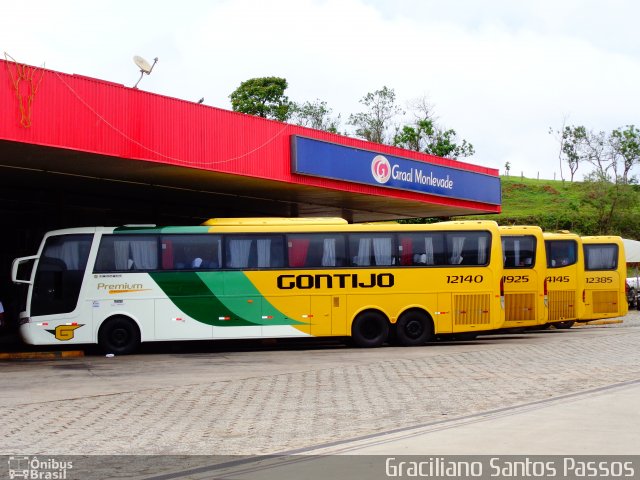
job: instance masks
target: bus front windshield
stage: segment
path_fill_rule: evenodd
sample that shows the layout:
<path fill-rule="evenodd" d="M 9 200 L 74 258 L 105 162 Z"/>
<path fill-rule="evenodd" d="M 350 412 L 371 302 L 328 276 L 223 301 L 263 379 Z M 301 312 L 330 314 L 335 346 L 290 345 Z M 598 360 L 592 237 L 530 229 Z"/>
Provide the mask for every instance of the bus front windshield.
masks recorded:
<path fill-rule="evenodd" d="M 91 234 L 72 234 L 68 235 L 52 236 L 47 239 L 39 259 L 35 276 L 31 304 L 31 316 L 37 316 L 72 312 L 76 307 L 93 237 Z"/>

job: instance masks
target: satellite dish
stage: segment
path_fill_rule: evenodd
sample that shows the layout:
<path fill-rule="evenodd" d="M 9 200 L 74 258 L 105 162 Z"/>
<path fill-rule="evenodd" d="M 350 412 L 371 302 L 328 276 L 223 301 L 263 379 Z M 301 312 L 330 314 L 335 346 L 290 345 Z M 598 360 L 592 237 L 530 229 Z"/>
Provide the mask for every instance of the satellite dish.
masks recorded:
<path fill-rule="evenodd" d="M 143 58 L 141 56 L 135 55 L 133 58 L 134 63 L 140 68 L 141 72 L 148 74 L 151 72 L 152 66 Z"/>
<path fill-rule="evenodd" d="M 140 68 L 140 77 L 136 83 L 133 88 L 137 88 L 137 86 L 144 75 L 149 75 L 152 71 L 155 65 L 158 61 L 157 56 L 154 60 L 154 63 L 151 65 L 143 58 L 137 55 L 136 54 L 133 58 L 134 63 Z"/>

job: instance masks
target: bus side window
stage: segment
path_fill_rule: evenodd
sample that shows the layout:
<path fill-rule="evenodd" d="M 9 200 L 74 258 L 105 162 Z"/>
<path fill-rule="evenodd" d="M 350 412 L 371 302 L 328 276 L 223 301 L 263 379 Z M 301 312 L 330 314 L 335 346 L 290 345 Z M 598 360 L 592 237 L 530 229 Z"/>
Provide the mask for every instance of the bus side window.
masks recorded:
<path fill-rule="evenodd" d="M 94 271 L 99 272 L 124 271 L 133 270 L 141 271 L 154 270 L 158 268 L 159 261 L 158 256 L 158 241 L 157 237 L 149 235 L 103 235 L 100 245 Z"/>
<path fill-rule="evenodd" d="M 399 236 L 399 242 L 399 264 L 403 266 L 433 266 L 447 264 L 444 260 L 443 237 L 442 233 L 422 232 L 417 232 Z"/>
<path fill-rule="evenodd" d="M 395 257 L 394 252 L 398 250 L 394 248 L 393 236 L 386 234 L 349 234 L 349 250 L 352 257 L 351 265 L 356 266 L 389 266 L 395 264 Z"/>
<path fill-rule="evenodd" d="M 448 254 L 447 263 L 450 265 L 463 265 L 467 266 L 486 265 L 489 259 L 489 253 L 490 239 L 489 234 L 482 232 L 455 232 L 447 234 L 447 248 Z"/>
<path fill-rule="evenodd" d="M 287 234 L 287 251 L 288 267 L 293 268 L 309 268 L 332 267 L 341 266 L 345 265 L 345 244 L 344 237 L 341 235 L 318 233 Z"/>
<path fill-rule="evenodd" d="M 226 237 L 226 267 L 234 269 L 271 268 L 282 268 L 284 265 L 284 245 L 283 236 L 279 235 L 260 236 L 256 235 L 230 235 Z"/>
<path fill-rule="evenodd" d="M 222 252 L 221 247 L 221 236 L 208 234 L 178 234 L 166 235 L 161 238 L 163 269 L 168 270 L 208 270 L 220 268 Z"/>

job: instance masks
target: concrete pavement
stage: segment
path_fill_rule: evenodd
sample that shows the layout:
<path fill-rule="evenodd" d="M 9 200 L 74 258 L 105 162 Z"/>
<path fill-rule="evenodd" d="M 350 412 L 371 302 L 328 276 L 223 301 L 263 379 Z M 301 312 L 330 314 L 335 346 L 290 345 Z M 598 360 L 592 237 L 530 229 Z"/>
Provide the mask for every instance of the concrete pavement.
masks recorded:
<path fill-rule="evenodd" d="M 638 455 L 640 443 L 640 379 L 538 401 L 523 405 L 482 412 L 451 420 L 433 422 L 428 424 L 341 442 L 323 447 L 307 449 L 299 453 L 319 455 L 496 455 L 551 455 L 561 453 L 565 455 Z"/>
<path fill-rule="evenodd" d="M 199 462 L 212 463 L 212 455 L 332 455 L 439 455 L 634 454 L 640 451 L 638 406 L 640 401 L 640 314 L 633 312 L 622 323 L 524 334 L 487 336 L 471 342 L 440 342 L 417 348 L 354 349 L 340 345 L 294 344 L 279 346 L 205 344 L 202 348 L 166 349 L 155 353 L 109 358 L 99 355 L 51 360 L 0 361 L 0 455 L 106 455 L 104 469 L 116 458 L 151 459 L 158 467 L 165 466 L 177 475 L 156 478 L 210 478 L 214 470 L 197 467 Z M 273 479 L 272 465 L 260 472 Z M 186 455 L 184 463 L 176 462 L 174 455 Z M 350 478 L 343 464 L 340 478 Z M 186 465 L 199 468 L 194 474 Z"/>

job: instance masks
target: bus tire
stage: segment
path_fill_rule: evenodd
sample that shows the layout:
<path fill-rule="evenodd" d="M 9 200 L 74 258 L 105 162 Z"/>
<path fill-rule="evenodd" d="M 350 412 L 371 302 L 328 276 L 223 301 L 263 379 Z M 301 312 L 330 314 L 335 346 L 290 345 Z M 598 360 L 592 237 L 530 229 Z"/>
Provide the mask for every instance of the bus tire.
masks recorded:
<path fill-rule="evenodd" d="M 422 345 L 431 340 L 433 335 L 433 328 L 431 320 L 423 311 L 411 310 L 402 314 L 396 323 L 395 330 L 396 337 L 398 345 L 407 346 L 413 346 Z"/>
<path fill-rule="evenodd" d="M 573 326 L 574 322 L 575 321 L 563 321 L 565 322 L 561 322 L 555 323 L 553 324 L 556 329 L 569 329 Z"/>
<path fill-rule="evenodd" d="M 122 316 L 118 316 L 106 320 L 100 328 L 98 336 L 98 343 L 102 350 L 107 354 L 111 353 L 119 355 L 124 355 L 132 353 L 137 349 L 140 343 L 140 332 L 135 322 L 127 317 Z"/>
<path fill-rule="evenodd" d="M 352 339 L 355 345 L 359 347 L 364 347 L 368 348 L 381 346 L 387 340 L 389 333 L 389 324 L 386 317 L 378 312 L 371 311 L 362 313 L 356 317 L 352 324 Z"/>

